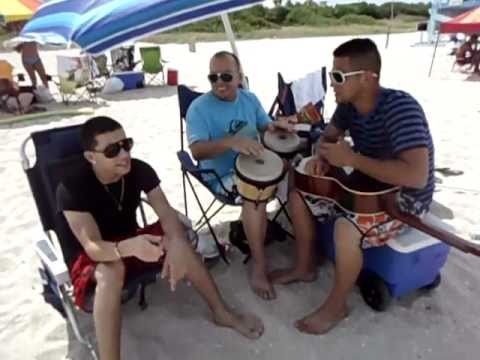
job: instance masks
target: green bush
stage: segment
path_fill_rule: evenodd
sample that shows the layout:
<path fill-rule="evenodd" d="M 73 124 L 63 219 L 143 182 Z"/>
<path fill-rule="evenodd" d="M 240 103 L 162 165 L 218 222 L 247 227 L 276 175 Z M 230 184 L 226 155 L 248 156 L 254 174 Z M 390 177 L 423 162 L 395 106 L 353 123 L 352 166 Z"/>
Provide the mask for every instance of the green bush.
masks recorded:
<path fill-rule="evenodd" d="M 365 15 L 349 14 L 350 15 L 345 15 L 341 18 L 340 19 L 341 23 L 342 23 L 346 25 L 354 24 L 363 25 L 372 25 L 376 24 L 376 20 L 373 17 Z"/>

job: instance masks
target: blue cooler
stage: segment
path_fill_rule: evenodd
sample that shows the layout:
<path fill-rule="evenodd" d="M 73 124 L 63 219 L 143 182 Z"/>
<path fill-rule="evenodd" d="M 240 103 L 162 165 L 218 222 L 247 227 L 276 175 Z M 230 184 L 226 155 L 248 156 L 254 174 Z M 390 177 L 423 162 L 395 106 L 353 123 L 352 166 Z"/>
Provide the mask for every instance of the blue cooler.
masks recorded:
<path fill-rule="evenodd" d="M 111 76 L 119 78 L 122 81 L 124 85 L 123 90 L 128 90 L 142 88 L 144 87 L 145 79 L 144 74 L 143 72 L 131 71 L 127 71 L 125 72 L 121 72 L 115 73 Z"/>
<path fill-rule="evenodd" d="M 408 293 L 421 288 L 434 288 L 440 284 L 440 270 L 446 261 L 451 247 L 425 233 L 415 229 L 411 228 L 390 241 L 384 246 L 371 248 L 364 250 L 364 262 L 362 272 L 359 281 L 360 289 L 365 301 L 376 310 L 385 310 L 391 297 L 397 298 Z M 317 236 L 319 249 L 333 261 L 335 254 L 333 236 L 333 222 L 317 225 Z M 425 221 L 441 227 L 452 232 L 452 228 L 433 215 L 427 214 Z"/>

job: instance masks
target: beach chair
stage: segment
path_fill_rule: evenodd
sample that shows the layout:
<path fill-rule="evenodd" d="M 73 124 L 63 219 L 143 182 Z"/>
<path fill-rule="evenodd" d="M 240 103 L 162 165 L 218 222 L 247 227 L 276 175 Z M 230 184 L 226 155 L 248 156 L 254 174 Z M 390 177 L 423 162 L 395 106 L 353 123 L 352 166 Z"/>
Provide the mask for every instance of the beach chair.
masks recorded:
<path fill-rule="evenodd" d="M 153 75 L 150 80 L 146 83 L 151 85 L 156 78 L 160 73 L 162 76 L 162 82 L 165 83 L 164 67 L 164 63 L 168 62 L 161 58 L 161 50 L 159 46 L 155 46 L 151 47 L 140 47 L 140 52 L 143 64 L 143 68 L 142 69 L 145 74 Z"/>
<path fill-rule="evenodd" d="M 56 200 L 56 189 L 59 183 L 66 174 L 75 173 L 85 160 L 83 158 L 83 151 L 80 144 L 80 125 L 57 128 L 32 133 L 22 144 L 21 149 L 22 164 L 38 211 L 41 227 L 33 240 L 36 252 L 40 259 L 41 263 L 39 270 L 44 286 L 43 291 L 44 300 L 55 308 L 70 324 L 78 341 L 87 347 L 93 359 L 97 359 L 93 345 L 82 333 L 79 327 L 76 316 L 76 310 L 73 300 L 73 291 L 70 276 L 70 270 L 75 259 L 81 249 L 81 245 L 72 233 L 63 215 L 57 211 Z M 122 302 L 129 300 L 139 291 L 139 306 L 144 310 L 147 306 L 145 295 L 145 287 L 155 282 L 158 271 L 149 271 L 141 274 L 135 278 L 126 280 L 122 297 Z M 35 162 L 27 154 L 26 147 L 32 142 L 35 152 Z M 141 219 L 147 224 L 142 205 L 139 210 Z"/>
<path fill-rule="evenodd" d="M 286 83 L 281 73 L 277 73 L 278 90 L 268 114 L 274 119 L 278 116 L 289 116 L 297 114 L 299 110 L 304 104 L 296 104 L 294 93 L 292 89 L 293 82 Z M 312 127 L 309 131 L 298 131 L 298 135 L 307 141 L 307 150 L 316 142 L 326 125 L 323 117 L 325 106 L 324 101 L 327 89 L 327 76 L 326 67 L 322 67 L 320 71 L 321 82 L 321 86 L 323 89 L 323 96 L 312 102 L 316 110 L 320 113 L 322 118 L 320 122 Z"/>
<path fill-rule="evenodd" d="M 78 56 L 71 56 L 57 55 L 57 63 L 58 79 L 55 83 L 60 94 L 62 102 L 67 105 L 84 101 L 92 102 L 96 102 L 97 97 L 100 87 L 95 84 L 92 80 L 92 68 L 90 64 L 91 59 L 88 55 Z"/>
<path fill-rule="evenodd" d="M 134 60 L 134 45 L 130 46 L 124 46 L 117 48 L 111 50 L 110 55 L 111 53 L 112 68 L 113 72 L 118 72 L 133 71 L 137 64 Z"/>
<path fill-rule="evenodd" d="M 197 222 L 194 231 L 199 231 L 202 227 L 207 226 L 217 246 L 220 255 L 223 260 L 228 263 L 223 246 L 220 243 L 211 223 L 211 221 L 225 206 L 240 206 L 241 202 L 238 192 L 234 190 L 230 191 L 226 188 L 219 176 L 214 170 L 200 168 L 185 149 L 185 144 L 184 140 L 186 115 L 189 107 L 196 98 L 202 95 L 202 93 L 194 91 L 183 85 L 178 85 L 178 95 L 180 115 L 180 138 L 181 150 L 177 152 L 177 156 L 181 164 L 185 215 L 188 216 L 187 182 L 195 198 L 197 204 L 201 212 L 201 217 Z M 283 241 L 288 233 L 284 231 L 282 227 L 275 222 L 282 211 L 289 220 L 289 216 L 286 208 L 286 204 L 277 198 L 281 207 L 269 222 L 267 232 L 267 239 L 274 238 L 279 241 Z M 233 222 L 231 226 L 230 240 L 247 256 L 244 261 L 245 263 L 249 258 L 249 249 L 247 244 L 241 241 L 246 239 L 240 222 Z M 206 188 L 213 198 L 209 205 L 205 207 L 202 203 L 192 181 L 192 178 L 196 180 Z M 215 178 L 220 183 L 224 193 L 220 194 L 213 191 L 205 180 L 206 176 Z M 214 210 L 216 204 L 220 205 Z"/>
<path fill-rule="evenodd" d="M 270 117 L 275 117 L 277 115 L 289 116 L 297 113 L 299 107 L 300 107 L 306 104 L 296 104 L 294 96 L 292 89 L 293 82 L 287 83 L 284 79 L 281 73 L 277 73 L 278 91 L 270 108 L 269 113 Z M 318 111 L 323 114 L 324 112 L 324 97 L 326 93 L 327 89 L 327 79 L 326 68 L 322 67 L 320 71 L 321 75 L 323 91 L 323 97 L 316 99 L 314 104 Z"/>

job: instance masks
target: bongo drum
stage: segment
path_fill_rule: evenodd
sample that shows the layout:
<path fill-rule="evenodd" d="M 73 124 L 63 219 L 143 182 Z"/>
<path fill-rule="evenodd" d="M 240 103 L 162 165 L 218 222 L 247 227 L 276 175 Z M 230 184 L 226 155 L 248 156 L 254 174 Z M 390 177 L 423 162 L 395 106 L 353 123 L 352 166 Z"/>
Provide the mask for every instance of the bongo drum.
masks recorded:
<path fill-rule="evenodd" d="M 242 154 L 238 156 L 235 163 L 236 179 L 236 183 L 237 191 L 244 200 L 256 202 L 265 202 L 272 198 L 276 191 L 277 184 L 281 181 L 285 174 L 286 168 L 281 158 L 272 151 L 265 149 L 260 156 L 249 156 Z"/>
<path fill-rule="evenodd" d="M 263 142 L 266 147 L 280 155 L 281 157 L 289 159 L 293 157 L 296 153 L 300 151 L 301 146 L 301 142 L 300 138 L 296 133 L 292 133 L 284 131 L 280 131 L 266 131 L 263 135 Z"/>

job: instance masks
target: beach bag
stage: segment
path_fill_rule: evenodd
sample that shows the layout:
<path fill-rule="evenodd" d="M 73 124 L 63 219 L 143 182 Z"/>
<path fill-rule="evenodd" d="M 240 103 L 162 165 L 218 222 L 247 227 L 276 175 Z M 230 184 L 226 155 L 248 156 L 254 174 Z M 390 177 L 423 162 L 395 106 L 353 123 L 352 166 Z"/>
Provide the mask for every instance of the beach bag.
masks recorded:
<path fill-rule="evenodd" d="M 33 90 L 34 95 L 37 102 L 40 103 L 47 103 L 53 101 L 53 97 L 49 90 L 46 87 L 42 86 L 38 86 L 37 89 Z"/>
<path fill-rule="evenodd" d="M 124 89 L 124 84 L 119 78 L 115 77 L 110 77 L 112 78 L 107 79 L 104 86 L 102 90 L 102 94 L 111 94 L 115 93 L 120 92 Z"/>

